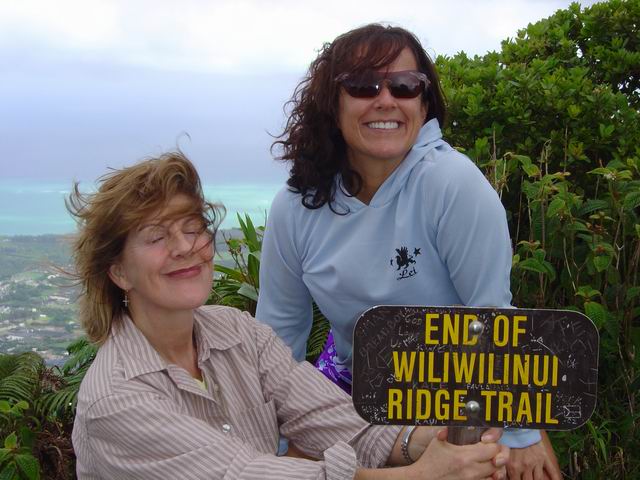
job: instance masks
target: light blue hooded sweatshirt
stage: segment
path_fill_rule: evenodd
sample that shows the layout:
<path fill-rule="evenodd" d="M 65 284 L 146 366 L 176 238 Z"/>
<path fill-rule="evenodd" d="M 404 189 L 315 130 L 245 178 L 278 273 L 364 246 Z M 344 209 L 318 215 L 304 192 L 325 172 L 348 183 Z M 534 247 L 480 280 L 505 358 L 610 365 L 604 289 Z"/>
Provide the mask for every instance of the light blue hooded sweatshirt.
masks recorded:
<path fill-rule="evenodd" d="M 331 323 L 339 363 L 351 368 L 352 337 L 355 322 L 362 312 L 375 305 L 454 305 L 508 307 L 511 301 L 510 274 L 512 252 L 505 212 L 496 192 L 471 160 L 448 145 L 442 138 L 438 122 L 434 118 L 421 128 L 416 143 L 403 161 L 379 188 L 368 205 L 347 194 L 340 178 L 336 178 L 337 188 L 333 209 L 345 215 L 335 214 L 327 205 L 314 210 L 303 207 L 300 195 L 284 188 L 276 196 L 272 204 L 263 241 L 260 275 L 260 292 L 256 318 L 270 325 L 292 350 L 296 359 L 303 360 L 312 321 L 312 300 Z M 526 447 L 540 440 L 539 432 L 532 430 L 510 430 L 503 435 L 502 442 L 512 447 Z"/>

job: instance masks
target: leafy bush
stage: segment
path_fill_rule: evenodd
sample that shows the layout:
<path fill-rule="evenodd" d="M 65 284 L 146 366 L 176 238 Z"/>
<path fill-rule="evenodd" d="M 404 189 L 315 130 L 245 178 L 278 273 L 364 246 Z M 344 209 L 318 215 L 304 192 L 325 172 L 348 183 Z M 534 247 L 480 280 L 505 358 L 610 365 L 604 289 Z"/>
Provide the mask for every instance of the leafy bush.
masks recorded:
<path fill-rule="evenodd" d="M 244 219 L 238 214 L 238 219 L 242 236 L 238 238 L 231 237 L 229 234 L 223 233 L 223 239 L 226 245 L 233 264 L 229 267 L 216 263 L 215 267 L 216 277 L 213 290 L 208 303 L 231 306 L 246 311 L 254 315 L 258 298 L 259 284 L 259 273 L 260 257 L 264 227 L 255 227 L 250 217 L 246 214 Z"/>
<path fill-rule="evenodd" d="M 98 349 L 83 338 L 72 343 L 68 348 L 70 356 L 61 369 L 46 367 L 42 358 L 35 353 L 30 352 L 14 355 L 0 355 L 0 442 L 3 446 L 0 450 L 0 479 L 32 480 L 41 478 L 61 480 L 75 477 L 75 458 L 71 441 L 71 434 L 79 386 Z"/>
<path fill-rule="evenodd" d="M 640 462 L 636 453 L 640 447 L 638 402 L 640 382 L 640 344 L 638 267 L 640 258 L 640 60 L 640 2 L 615 0 L 582 10 L 577 3 L 518 32 L 517 38 L 503 41 L 501 51 L 470 59 L 463 52 L 451 58 L 439 57 L 437 63 L 450 104 L 451 123 L 443 134 L 478 163 L 501 196 L 507 212 L 515 247 L 512 276 L 514 304 L 521 307 L 572 309 L 584 311 L 600 330 L 599 402 L 592 420 L 580 430 L 552 435 L 563 468 L 573 478 L 640 478 Z"/>
<path fill-rule="evenodd" d="M 39 429 L 40 424 L 37 418 L 28 415 L 29 404 L 23 400 L 12 402 L 5 400 L 0 400 L 0 424 L 2 428 L 0 438 L 3 442 L 3 448 L 0 448 L 0 477 L 10 479 L 21 479 L 36 480 L 40 478 L 40 465 L 33 453 L 36 433 Z"/>

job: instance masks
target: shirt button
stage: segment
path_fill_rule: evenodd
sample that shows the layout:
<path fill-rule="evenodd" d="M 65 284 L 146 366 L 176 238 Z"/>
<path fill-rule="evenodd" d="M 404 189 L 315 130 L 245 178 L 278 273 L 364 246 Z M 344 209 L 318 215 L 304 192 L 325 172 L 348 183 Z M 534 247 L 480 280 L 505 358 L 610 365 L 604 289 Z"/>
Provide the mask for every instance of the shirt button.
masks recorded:
<path fill-rule="evenodd" d="M 232 429 L 232 426 L 226 423 L 222 425 L 222 430 L 224 434 L 228 434 Z"/>

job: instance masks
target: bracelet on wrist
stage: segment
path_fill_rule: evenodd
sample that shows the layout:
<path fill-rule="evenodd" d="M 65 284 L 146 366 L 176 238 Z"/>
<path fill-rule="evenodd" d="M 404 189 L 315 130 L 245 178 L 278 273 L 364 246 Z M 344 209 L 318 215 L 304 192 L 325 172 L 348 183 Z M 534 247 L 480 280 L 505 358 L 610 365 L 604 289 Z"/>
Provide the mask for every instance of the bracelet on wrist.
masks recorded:
<path fill-rule="evenodd" d="M 408 447 L 411 437 L 416 427 L 415 425 L 411 425 L 406 428 L 403 435 L 401 442 L 401 452 L 404 459 L 410 464 L 414 463 L 415 461 L 409 454 Z"/>

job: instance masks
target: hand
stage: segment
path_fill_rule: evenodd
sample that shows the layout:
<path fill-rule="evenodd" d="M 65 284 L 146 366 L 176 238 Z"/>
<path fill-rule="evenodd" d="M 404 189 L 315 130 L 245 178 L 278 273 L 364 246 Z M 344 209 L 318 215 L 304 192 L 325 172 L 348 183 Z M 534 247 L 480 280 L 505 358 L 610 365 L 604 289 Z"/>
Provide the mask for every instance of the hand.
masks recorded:
<path fill-rule="evenodd" d="M 442 429 L 442 427 L 424 426 L 419 426 L 413 431 L 408 447 L 408 452 L 411 458 L 415 459 L 419 458 L 431 442 Z M 482 434 L 482 439 L 484 443 L 498 442 L 502 436 L 503 432 L 503 428 L 491 428 Z"/>
<path fill-rule="evenodd" d="M 562 475 L 556 457 L 547 434 L 541 430 L 542 439 L 541 441 L 526 448 L 519 449 L 515 448 L 511 449 L 507 470 L 509 480 L 562 480 Z"/>
<path fill-rule="evenodd" d="M 442 429 L 432 441 L 419 459 L 407 468 L 411 474 L 411 478 L 437 480 L 471 480 L 493 478 L 497 480 L 505 478 L 504 466 L 508 459 L 508 448 L 497 444 L 489 434 L 489 442 L 484 441 L 471 445 L 457 446 L 446 442 L 447 433 L 446 429 Z"/>

